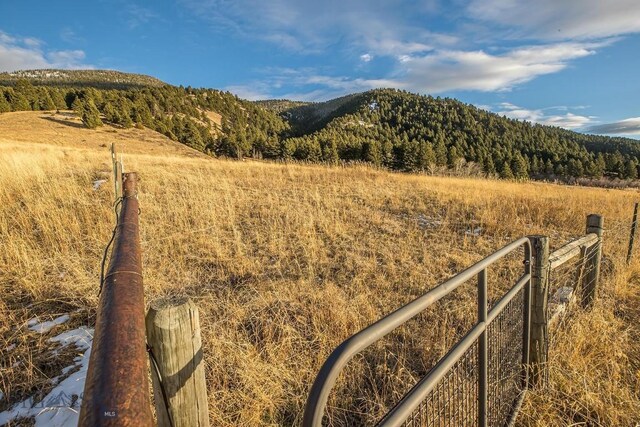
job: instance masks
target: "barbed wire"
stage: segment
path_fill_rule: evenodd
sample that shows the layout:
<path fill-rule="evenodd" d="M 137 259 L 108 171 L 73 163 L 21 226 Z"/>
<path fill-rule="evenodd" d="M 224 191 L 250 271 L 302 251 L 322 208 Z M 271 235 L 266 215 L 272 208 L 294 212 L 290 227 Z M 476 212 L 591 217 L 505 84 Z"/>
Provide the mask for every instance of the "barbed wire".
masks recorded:
<path fill-rule="evenodd" d="M 116 234 L 119 223 L 119 216 L 118 207 L 122 204 L 123 198 L 119 197 L 114 203 L 113 207 L 115 214 L 115 223 L 110 240 L 104 249 L 103 256 L 101 261 L 100 274 L 100 280 L 98 293 L 98 297 L 100 296 L 103 288 L 105 276 L 105 269 L 106 261 L 108 256 L 108 252 L 115 239 Z"/>

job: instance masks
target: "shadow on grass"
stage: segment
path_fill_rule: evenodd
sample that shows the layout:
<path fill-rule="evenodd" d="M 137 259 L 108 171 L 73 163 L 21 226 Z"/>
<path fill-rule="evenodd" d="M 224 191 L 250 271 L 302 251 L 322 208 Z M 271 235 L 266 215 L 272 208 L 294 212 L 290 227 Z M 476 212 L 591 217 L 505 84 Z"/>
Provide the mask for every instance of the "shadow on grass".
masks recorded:
<path fill-rule="evenodd" d="M 57 123 L 72 127 L 79 128 L 86 128 L 83 123 L 79 123 L 69 120 L 62 119 L 51 116 L 46 116 L 48 117 L 40 117 L 43 119 Z"/>

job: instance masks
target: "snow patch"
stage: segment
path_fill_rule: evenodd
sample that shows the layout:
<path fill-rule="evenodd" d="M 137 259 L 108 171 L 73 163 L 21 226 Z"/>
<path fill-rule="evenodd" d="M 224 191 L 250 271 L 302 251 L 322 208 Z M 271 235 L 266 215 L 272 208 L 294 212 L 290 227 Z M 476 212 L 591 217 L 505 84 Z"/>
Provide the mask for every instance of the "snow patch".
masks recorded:
<path fill-rule="evenodd" d="M 424 229 L 425 228 L 437 228 L 441 226 L 442 225 L 442 221 L 423 214 L 419 214 L 416 219 L 417 222 L 420 227 Z"/>
<path fill-rule="evenodd" d="M 108 181 L 105 179 L 99 179 L 94 181 L 93 182 L 93 190 L 96 191 L 102 186 L 102 184 L 106 183 Z"/>
<path fill-rule="evenodd" d="M 483 228 L 481 227 L 474 227 L 470 229 L 469 229 L 466 231 L 465 232 L 466 235 L 475 237 L 480 236 L 483 230 Z"/>
<path fill-rule="evenodd" d="M 4 425 L 19 418 L 34 418 L 36 427 L 41 426 L 60 427 L 77 425 L 83 390 L 90 356 L 93 333 L 93 329 L 87 329 L 85 326 L 59 334 L 48 341 L 59 343 L 63 347 L 73 344 L 79 350 L 84 350 L 83 354 L 74 359 L 74 364 L 62 370 L 62 375 L 53 379 L 56 383 L 66 374 L 74 369 L 79 369 L 58 383 L 55 388 L 40 401 L 36 402 L 33 396 L 18 403 L 8 410 L 0 413 L 0 425 Z M 54 351 L 52 355 L 56 355 L 59 351 Z"/>
<path fill-rule="evenodd" d="M 40 323 L 39 322 L 37 317 L 29 321 L 28 324 L 30 330 L 40 333 L 45 333 L 51 330 L 52 328 L 69 320 L 70 317 L 67 313 L 53 320 Z"/>

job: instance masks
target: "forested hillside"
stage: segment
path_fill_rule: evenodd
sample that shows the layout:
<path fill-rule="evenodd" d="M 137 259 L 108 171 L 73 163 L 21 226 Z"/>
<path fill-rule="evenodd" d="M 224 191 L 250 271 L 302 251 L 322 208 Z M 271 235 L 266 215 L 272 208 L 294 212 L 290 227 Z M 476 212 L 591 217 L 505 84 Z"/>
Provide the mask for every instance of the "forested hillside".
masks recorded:
<path fill-rule="evenodd" d="M 471 171 L 508 178 L 588 177 L 599 178 L 605 175 L 625 179 L 637 179 L 640 148 L 636 140 L 582 134 L 561 129 L 509 119 L 452 99 L 418 95 L 391 89 L 374 90 L 319 103 L 310 103 L 282 100 L 251 102 L 242 100 L 228 92 L 171 86 L 151 77 L 107 71 L 74 71 L 42 70 L 0 75 L 0 112 L 31 110 L 73 109 L 90 129 L 99 126 L 105 121 L 122 127 L 145 126 L 203 152 L 218 156 L 305 160 L 315 162 L 362 161 L 400 171 L 443 170 L 447 168 L 466 168 Z"/>
<path fill-rule="evenodd" d="M 104 121 L 127 128 L 133 126 L 145 126 L 196 149 L 212 155 L 240 156 L 259 156 L 278 157 L 280 153 L 280 137 L 288 128 L 287 123 L 277 115 L 250 102 L 241 100 L 230 93 L 215 90 L 186 88 L 167 85 L 129 89 L 98 89 L 93 85 L 72 87 L 53 85 L 38 85 L 27 79 L 18 79 L 12 86 L 0 87 L 0 112 L 38 110 L 72 109 L 80 116 L 87 127 L 94 128 L 102 125 Z M 217 123 L 209 117 L 208 112 L 215 112 L 221 116 L 221 122 Z"/>
<path fill-rule="evenodd" d="M 123 89 L 149 87 L 161 87 L 167 84 L 154 77 L 140 74 L 128 73 L 112 70 L 70 70 L 48 69 L 39 69 L 37 70 L 24 70 L 12 72 L 4 72 L 0 73 L 0 86 L 5 85 L 15 85 L 19 79 L 29 79 L 32 83 L 41 85 L 82 87 L 87 86 L 106 89 Z"/>
<path fill-rule="evenodd" d="M 608 174 L 624 178 L 637 178 L 640 147 L 635 140 L 582 134 L 553 127 L 532 124 L 499 116 L 453 99 L 433 98 L 390 89 L 381 89 L 341 98 L 327 102 L 298 107 L 282 112 L 282 117 L 290 121 L 293 128 L 292 133 L 299 136 L 286 140 L 288 154 L 300 159 L 332 161 L 338 159 L 361 160 L 399 170 L 416 171 L 437 167 L 458 167 L 462 164 L 472 162 L 480 166 L 485 173 L 496 174 L 504 178 L 519 178 L 552 176 L 599 177 Z"/>

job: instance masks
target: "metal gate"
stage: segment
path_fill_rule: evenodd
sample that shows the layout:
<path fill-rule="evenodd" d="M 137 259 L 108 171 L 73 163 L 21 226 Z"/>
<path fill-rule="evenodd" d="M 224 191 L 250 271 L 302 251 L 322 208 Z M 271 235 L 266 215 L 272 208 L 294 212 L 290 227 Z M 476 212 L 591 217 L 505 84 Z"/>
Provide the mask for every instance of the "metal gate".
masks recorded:
<path fill-rule="evenodd" d="M 478 289 L 478 320 L 467 333 L 379 422 L 379 426 L 500 426 L 511 423 L 524 395 L 527 383 L 527 365 L 529 358 L 529 346 L 531 278 L 531 244 L 529 238 L 521 238 L 506 246 L 416 299 L 354 335 L 338 346 L 325 362 L 313 384 L 304 413 L 303 427 L 321 427 L 329 394 L 343 368 L 355 355 L 420 313 L 471 279 L 476 277 Z M 524 272 L 515 284 L 489 311 L 487 297 L 487 267 L 524 246 Z"/>

